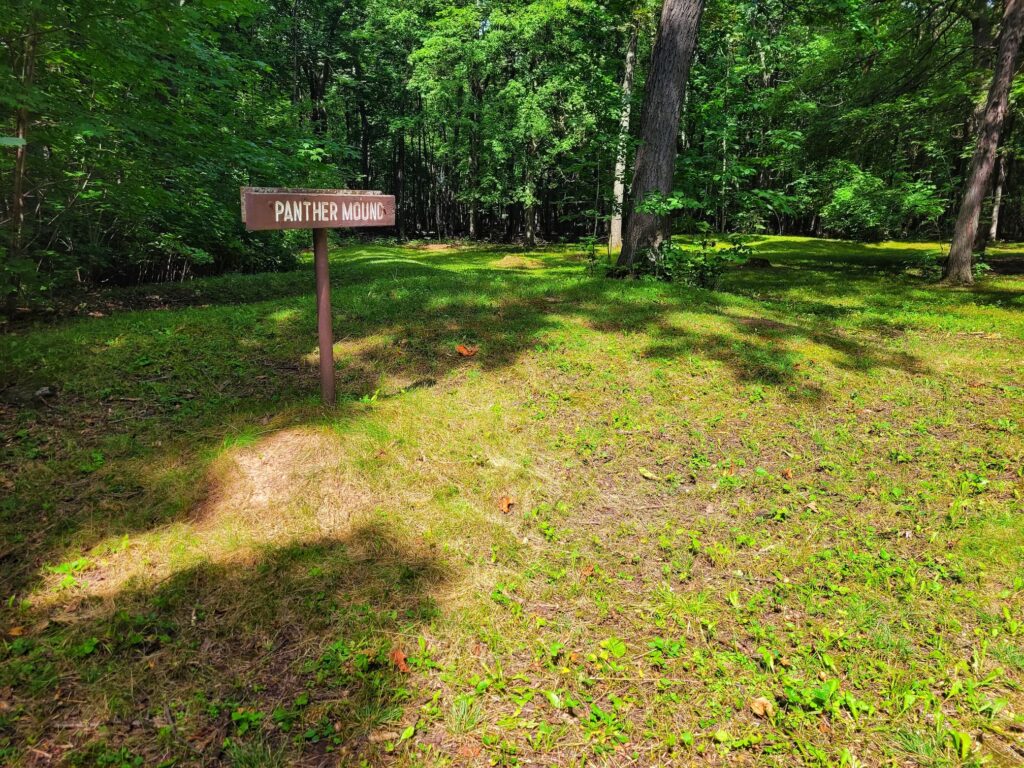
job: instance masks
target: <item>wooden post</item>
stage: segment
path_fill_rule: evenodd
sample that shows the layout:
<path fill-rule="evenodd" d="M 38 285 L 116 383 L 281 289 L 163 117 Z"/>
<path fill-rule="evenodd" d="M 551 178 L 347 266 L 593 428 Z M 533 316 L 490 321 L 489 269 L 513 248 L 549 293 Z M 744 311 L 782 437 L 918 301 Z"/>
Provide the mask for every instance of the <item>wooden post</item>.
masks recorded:
<path fill-rule="evenodd" d="M 335 405 L 335 371 L 333 355 L 333 336 L 329 276 L 328 241 L 327 230 L 322 228 L 313 229 L 313 242 L 316 285 L 321 391 L 323 402 L 327 405 Z"/>
<path fill-rule="evenodd" d="M 327 229 L 351 227 L 386 227 L 395 225 L 395 197 L 371 191 L 242 187 L 240 191 L 242 220 L 247 230 L 312 229 L 316 288 L 321 391 L 323 402 L 330 407 L 335 404 L 335 369 L 333 357 L 332 315 L 330 297 Z"/>

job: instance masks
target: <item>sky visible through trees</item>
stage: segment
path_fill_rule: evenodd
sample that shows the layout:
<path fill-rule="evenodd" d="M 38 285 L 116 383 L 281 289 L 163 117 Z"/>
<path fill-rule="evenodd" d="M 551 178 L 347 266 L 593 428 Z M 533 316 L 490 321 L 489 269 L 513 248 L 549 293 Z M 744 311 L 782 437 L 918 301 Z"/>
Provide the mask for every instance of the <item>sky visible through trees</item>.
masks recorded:
<path fill-rule="evenodd" d="M 629 187 L 660 4 L 651 0 L 537 0 L 533 2 L 429 0 L 243 0 L 82 0 L 70 2 L 13 1 L 0 19 L 2 126 L 2 281 L 5 294 L 25 298 L 81 281 L 141 282 L 232 270 L 254 271 L 289 267 L 307 233 L 246 234 L 237 216 L 239 185 L 378 188 L 398 197 L 398 236 L 530 242 L 606 238 L 615 212 L 617 159 Z M 714 0 L 706 5 L 682 111 L 673 184 L 676 231 L 692 231 L 701 222 L 719 232 L 810 234 L 865 240 L 951 237 L 992 75 L 1002 5 L 986 1 Z M 1001 179 L 997 238 L 1018 238 L 1024 225 L 1015 122 L 1016 85 L 996 154 L 1001 167 L 985 187 L 978 230 L 989 234 L 996 179 Z M 635 56 L 629 120 L 623 120 L 623 78 L 631 55 Z"/>

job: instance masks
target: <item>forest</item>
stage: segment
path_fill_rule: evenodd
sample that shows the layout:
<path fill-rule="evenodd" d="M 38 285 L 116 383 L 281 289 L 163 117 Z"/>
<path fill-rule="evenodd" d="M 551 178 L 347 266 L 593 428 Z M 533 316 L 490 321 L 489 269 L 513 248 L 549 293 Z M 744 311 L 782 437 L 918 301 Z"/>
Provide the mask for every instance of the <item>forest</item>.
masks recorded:
<path fill-rule="evenodd" d="M 604 241 L 631 204 L 629 188 L 659 7 L 649 0 L 538 0 L 527 2 L 440 0 L 190 0 L 183 3 L 154 0 L 11 0 L 0 24 L 5 75 L 0 82 L 0 155 L 3 291 L 22 302 L 78 284 L 166 281 L 228 271 L 280 270 L 291 267 L 304 236 L 245 233 L 238 216 L 238 188 L 243 185 L 379 189 L 398 198 L 397 237 L 522 242 Z M 799 234 L 869 241 L 900 238 L 949 240 L 953 229 L 992 72 L 1001 7 L 989 0 L 711 0 L 705 10 L 681 111 L 671 196 L 675 231 Z M 1012 105 L 984 197 L 980 241 L 1019 238 L 1024 228 L 1019 151 Z"/>

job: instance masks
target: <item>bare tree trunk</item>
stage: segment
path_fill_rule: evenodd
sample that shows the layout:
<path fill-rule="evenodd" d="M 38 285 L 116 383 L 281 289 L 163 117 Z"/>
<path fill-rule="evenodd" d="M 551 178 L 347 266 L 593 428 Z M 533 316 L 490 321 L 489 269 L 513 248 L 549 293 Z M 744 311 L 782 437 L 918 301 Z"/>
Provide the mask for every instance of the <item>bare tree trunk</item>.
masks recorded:
<path fill-rule="evenodd" d="M 990 225 L 988 237 L 988 241 L 993 242 L 998 242 L 998 234 L 1000 210 L 1002 202 L 1003 191 L 1006 179 L 1006 156 L 1000 155 L 998 159 L 998 166 L 996 182 L 993 198 L 993 205 Z"/>
<path fill-rule="evenodd" d="M 682 103 L 705 0 L 664 0 L 646 86 L 646 93 L 640 133 L 641 143 L 637 152 L 631 195 L 634 208 L 652 194 L 668 195 L 672 189 Z M 662 216 L 634 211 L 627 222 L 622 250 L 617 263 L 619 267 L 632 270 L 637 256 L 661 245 L 665 223 Z"/>
<path fill-rule="evenodd" d="M 15 160 L 13 172 L 10 236 L 8 259 L 13 262 L 22 256 L 25 206 L 25 181 L 27 169 L 29 121 L 30 119 L 28 107 L 20 104 L 15 115 L 15 137 L 22 142 L 15 148 Z M 28 90 L 34 82 L 37 47 L 37 32 L 34 18 L 24 42 L 21 78 L 21 85 Z M 20 286 L 16 279 L 4 300 L 3 311 L 9 315 L 13 312 Z"/>
<path fill-rule="evenodd" d="M 405 135 L 404 130 L 398 130 L 396 137 L 394 176 L 394 189 L 396 200 L 396 219 L 398 238 L 404 241 L 406 233 L 406 220 L 409 210 L 405 197 L 404 171 L 406 150 L 405 149 Z"/>
<path fill-rule="evenodd" d="M 638 28 L 638 22 L 634 27 L 627 46 L 622 87 L 618 142 L 613 187 L 613 211 L 610 223 L 609 242 L 609 249 L 616 249 L 622 246 L 623 209 L 625 193 L 626 146 L 629 133 L 632 93 L 635 65 Z"/>
<path fill-rule="evenodd" d="M 968 285 L 973 283 L 972 264 L 972 249 L 977 231 L 982 203 L 987 190 L 995 162 L 1000 135 L 1007 112 L 1008 97 L 1013 78 L 1016 59 L 1024 30 L 1024 0 L 1006 0 L 1004 12 L 998 39 L 996 61 L 984 115 L 980 128 L 944 274 L 944 280 L 951 284 Z"/>

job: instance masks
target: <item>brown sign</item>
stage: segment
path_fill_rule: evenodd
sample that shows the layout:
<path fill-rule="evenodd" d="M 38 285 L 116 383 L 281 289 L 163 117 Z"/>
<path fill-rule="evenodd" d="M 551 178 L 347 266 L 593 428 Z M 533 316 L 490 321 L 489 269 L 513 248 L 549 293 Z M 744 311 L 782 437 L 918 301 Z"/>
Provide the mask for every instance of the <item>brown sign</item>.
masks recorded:
<path fill-rule="evenodd" d="M 395 226 L 395 197 L 372 191 L 243 187 L 241 191 L 242 203 L 242 218 L 247 230 L 314 229 L 358 227 Z"/>

